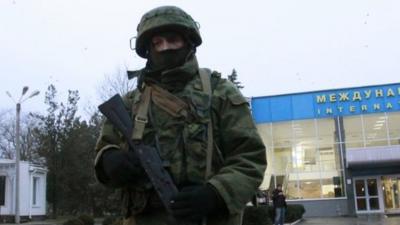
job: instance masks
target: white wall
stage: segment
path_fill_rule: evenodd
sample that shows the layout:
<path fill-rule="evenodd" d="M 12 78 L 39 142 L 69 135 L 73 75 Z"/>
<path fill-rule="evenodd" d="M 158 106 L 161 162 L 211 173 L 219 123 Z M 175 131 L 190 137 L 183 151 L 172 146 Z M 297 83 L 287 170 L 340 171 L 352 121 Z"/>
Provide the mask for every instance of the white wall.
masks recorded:
<path fill-rule="evenodd" d="M 29 216 L 46 215 L 46 180 L 47 170 L 44 168 L 32 165 L 24 161 L 20 161 L 20 216 Z M 0 159 L 0 175 L 6 176 L 6 195 L 5 206 L 0 206 L 0 215 L 15 215 L 15 203 L 14 205 L 15 197 L 15 160 L 10 160 Z M 38 183 L 36 197 L 37 204 L 33 206 L 32 198 L 34 194 L 33 191 L 33 180 L 34 176 L 38 178 Z"/>
<path fill-rule="evenodd" d="M 0 206 L 0 215 L 8 215 L 10 214 L 14 211 L 13 207 L 14 195 L 15 189 L 14 191 L 14 186 L 15 168 L 13 163 L 4 163 L 0 162 L 0 176 L 4 176 L 6 177 L 5 184 L 5 204 L 4 206 Z"/>
<path fill-rule="evenodd" d="M 46 213 L 46 172 L 45 172 L 39 168 L 35 167 L 31 167 L 30 178 L 30 187 L 31 185 L 30 194 L 30 215 L 34 216 L 35 215 L 45 215 Z M 36 192 L 36 206 L 33 201 L 34 190 L 33 188 L 34 178 L 38 178 L 38 184 Z"/>

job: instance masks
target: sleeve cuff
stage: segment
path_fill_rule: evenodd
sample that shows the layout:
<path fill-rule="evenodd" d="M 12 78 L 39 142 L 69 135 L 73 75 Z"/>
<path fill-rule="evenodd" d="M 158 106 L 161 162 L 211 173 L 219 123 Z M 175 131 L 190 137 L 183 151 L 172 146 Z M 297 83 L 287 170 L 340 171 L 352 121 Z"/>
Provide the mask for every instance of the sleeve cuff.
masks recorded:
<path fill-rule="evenodd" d="M 212 185 L 214 189 L 218 192 L 219 196 L 221 197 L 224 202 L 225 205 L 229 212 L 229 214 L 240 214 L 242 210 L 236 207 L 235 208 L 235 204 L 227 204 L 231 202 L 231 197 L 224 186 L 219 180 L 215 179 L 212 179 L 208 181 L 208 184 Z"/>
<path fill-rule="evenodd" d="M 105 173 L 102 165 L 101 164 L 101 158 L 104 153 L 105 152 L 112 149 L 119 149 L 121 148 L 117 145 L 106 145 L 97 152 L 94 163 L 95 172 L 95 176 L 98 182 L 103 183 L 101 184 L 107 185 L 109 180 L 109 179 Z"/>

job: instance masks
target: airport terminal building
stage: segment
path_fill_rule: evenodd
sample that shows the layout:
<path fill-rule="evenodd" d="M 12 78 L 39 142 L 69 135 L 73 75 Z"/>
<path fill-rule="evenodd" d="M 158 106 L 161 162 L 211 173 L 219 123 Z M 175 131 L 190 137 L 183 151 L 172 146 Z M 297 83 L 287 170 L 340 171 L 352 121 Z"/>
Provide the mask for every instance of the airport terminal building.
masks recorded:
<path fill-rule="evenodd" d="M 262 97 L 255 97 L 251 99 L 252 112 L 260 133 L 267 147 L 268 166 L 262 188 L 272 190 L 278 183 L 282 183 L 289 203 L 302 204 L 306 207 L 306 216 L 323 216 L 352 215 L 370 213 L 400 213 L 400 83 L 383 85 L 340 89 Z"/>

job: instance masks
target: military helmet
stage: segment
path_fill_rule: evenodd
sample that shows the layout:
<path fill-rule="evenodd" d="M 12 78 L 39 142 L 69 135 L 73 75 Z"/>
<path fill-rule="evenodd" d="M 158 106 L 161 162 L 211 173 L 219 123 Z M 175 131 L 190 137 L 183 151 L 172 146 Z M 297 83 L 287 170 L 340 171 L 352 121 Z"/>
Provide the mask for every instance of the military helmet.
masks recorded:
<path fill-rule="evenodd" d="M 163 7 L 158 7 L 144 14 L 137 28 L 136 49 L 137 54 L 145 59 L 148 44 L 152 35 L 156 32 L 161 32 L 165 30 L 171 30 L 176 31 L 182 34 L 187 37 L 192 44 L 196 47 L 200 45 L 202 41 L 197 23 L 193 20 L 191 16 L 178 7 L 172 6 L 161 6 Z"/>

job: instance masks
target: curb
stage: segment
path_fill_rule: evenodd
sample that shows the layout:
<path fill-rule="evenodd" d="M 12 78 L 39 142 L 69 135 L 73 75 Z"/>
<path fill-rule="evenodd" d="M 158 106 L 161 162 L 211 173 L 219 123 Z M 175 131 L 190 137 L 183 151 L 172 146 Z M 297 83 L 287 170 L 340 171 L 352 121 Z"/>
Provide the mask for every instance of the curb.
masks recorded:
<path fill-rule="evenodd" d="M 292 223 L 285 223 L 285 225 L 295 225 L 299 223 L 304 219 L 301 218 L 297 220 Z"/>

